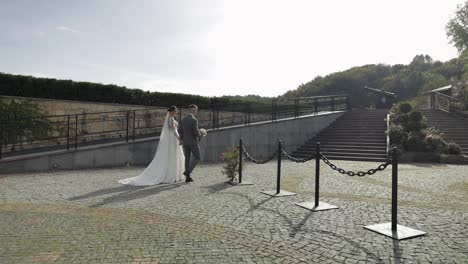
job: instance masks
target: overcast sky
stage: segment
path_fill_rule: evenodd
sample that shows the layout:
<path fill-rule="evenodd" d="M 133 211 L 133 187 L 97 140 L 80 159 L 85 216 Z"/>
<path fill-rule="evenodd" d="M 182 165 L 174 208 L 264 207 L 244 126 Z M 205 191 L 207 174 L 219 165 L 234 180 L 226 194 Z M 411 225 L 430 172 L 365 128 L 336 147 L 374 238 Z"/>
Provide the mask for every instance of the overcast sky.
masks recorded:
<path fill-rule="evenodd" d="M 214 96 L 258 94 L 265 96 L 278 96 L 319 75 L 323 75 L 361 65 L 383 63 L 390 64 L 409 63 L 416 54 L 428 54 L 436 60 L 446 61 L 457 56 L 457 50 L 448 43 L 444 27 L 462 0 L 387 0 L 322 1 L 302 0 L 140 0 L 136 1 L 110 0 L 0 0 L 0 72 L 113 84 L 153 91 L 176 92 Z"/>

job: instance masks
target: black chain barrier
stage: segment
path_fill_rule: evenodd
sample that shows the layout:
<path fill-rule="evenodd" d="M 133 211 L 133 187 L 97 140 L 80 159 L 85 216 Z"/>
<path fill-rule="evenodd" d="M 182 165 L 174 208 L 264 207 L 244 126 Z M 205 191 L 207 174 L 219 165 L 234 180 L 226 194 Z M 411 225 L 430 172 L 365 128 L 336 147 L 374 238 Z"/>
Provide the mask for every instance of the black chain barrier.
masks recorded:
<path fill-rule="evenodd" d="M 292 156 L 283 150 L 282 151 L 282 156 L 283 156 L 288 159 L 294 162 L 299 163 L 304 163 L 311 160 L 315 158 L 315 155 L 312 155 L 305 158 L 299 159 L 301 158 L 296 158 Z"/>
<path fill-rule="evenodd" d="M 277 151 L 274 152 L 268 159 L 261 161 L 258 160 L 254 158 L 248 153 L 244 147 L 242 147 L 242 150 L 248 160 L 254 163 L 259 164 L 265 164 L 273 160 L 277 155 Z"/>
<path fill-rule="evenodd" d="M 277 181 L 277 187 L 275 195 L 279 195 L 281 191 L 280 187 L 281 181 L 281 160 L 283 156 L 294 162 L 300 163 L 304 163 L 313 159 L 316 159 L 315 170 L 315 202 L 313 207 L 308 208 L 309 205 L 303 205 L 308 209 L 316 211 L 322 210 L 333 209 L 334 206 L 330 206 L 329 204 L 319 202 L 320 170 L 320 159 L 332 169 L 342 174 L 350 176 L 357 176 L 362 177 L 368 175 L 372 175 L 377 172 L 385 170 L 390 165 L 392 165 L 392 201 L 391 224 L 392 238 L 399 238 L 393 234 L 396 234 L 398 226 L 397 216 L 398 212 L 398 151 L 397 147 L 392 149 L 392 159 L 380 165 L 373 169 L 369 169 L 367 172 L 363 171 L 356 172 L 352 171 L 348 171 L 338 167 L 334 164 L 325 156 L 321 153 L 320 148 L 321 147 L 319 142 L 316 143 L 315 154 L 306 157 L 301 159 L 293 157 L 285 151 L 284 151 L 281 140 L 278 143 L 278 150 L 274 152 L 272 156 L 266 160 L 262 161 L 259 161 L 250 156 L 243 146 L 242 137 L 239 143 L 239 149 L 243 150 L 239 152 L 239 183 L 241 182 L 242 176 L 242 155 L 244 153 L 247 159 L 257 164 L 264 164 L 272 160 L 276 157 L 278 158 Z M 408 237 L 418 236 L 426 233 L 415 230 L 419 232 Z M 390 236 L 384 231 L 376 231 L 378 232 Z M 369 227 L 365 227 L 374 231 L 376 230 Z"/>
<path fill-rule="evenodd" d="M 347 171 L 343 169 L 338 167 L 334 164 L 329 161 L 325 156 L 321 154 L 320 157 L 324 162 L 334 170 L 337 171 L 342 174 L 345 174 L 352 177 L 353 176 L 357 176 L 362 177 L 368 175 L 372 175 L 379 171 L 384 171 L 387 167 L 387 166 L 391 164 L 391 161 L 387 161 L 387 162 L 380 165 L 376 168 L 374 169 L 370 169 L 366 172 L 362 171 L 356 172 L 351 171 Z"/>

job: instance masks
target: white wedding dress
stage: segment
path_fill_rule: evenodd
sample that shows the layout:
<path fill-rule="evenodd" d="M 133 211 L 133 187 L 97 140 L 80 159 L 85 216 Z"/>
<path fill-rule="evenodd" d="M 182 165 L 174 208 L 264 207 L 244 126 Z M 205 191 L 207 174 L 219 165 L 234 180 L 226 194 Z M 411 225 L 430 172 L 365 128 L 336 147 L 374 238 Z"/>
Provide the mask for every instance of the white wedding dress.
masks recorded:
<path fill-rule="evenodd" d="M 183 152 L 182 147 L 178 142 L 178 134 L 177 130 L 178 124 L 168 113 L 165 119 L 160 138 L 155 155 L 152 161 L 145 170 L 135 177 L 120 180 L 119 183 L 128 185 L 141 186 L 153 185 L 163 183 L 173 183 L 184 179 L 183 170 L 184 172 L 184 162 L 185 158 Z"/>

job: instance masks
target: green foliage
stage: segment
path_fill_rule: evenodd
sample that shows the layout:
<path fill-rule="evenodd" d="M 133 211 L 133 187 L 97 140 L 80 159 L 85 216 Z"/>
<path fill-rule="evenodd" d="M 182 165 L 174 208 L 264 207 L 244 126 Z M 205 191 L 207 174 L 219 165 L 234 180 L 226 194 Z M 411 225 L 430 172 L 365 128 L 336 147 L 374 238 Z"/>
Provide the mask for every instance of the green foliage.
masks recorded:
<path fill-rule="evenodd" d="M 418 152 L 422 152 L 426 150 L 425 147 L 424 139 L 418 136 L 409 136 L 407 141 L 406 144 L 406 149 L 409 151 Z"/>
<path fill-rule="evenodd" d="M 407 114 L 412 111 L 412 105 L 410 103 L 406 102 L 402 102 L 398 104 L 398 108 L 401 113 L 406 114 Z"/>
<path fill-rule="evenodd" d="M 452 44 L 457 48 L 460 53 L 465 50 L 468 46 L 468 0 L 463 4 L 457 5 L 457 9 L 455 12 L 455 16 L 451 19 L 449 21 L 446 26 L 446 32 L 447 36 Z"/>
<path fill-rule="evenodd" d="M 446 153 L 447 151 L 447 144 L 444 140 L 443 138 L 443 134 L 437 129 L 433 127 L 429 128 L 425 130 L 426 135 L 425 140 L 426 147 L 428 151 L 439 153 Z"/>
<path fill-rule="evenodd" d="M 424 123 L 420 121 L 420 122 L 409 121 L 406 125 L 406 129 L 408 132 L 415 131 L 419 131 L 427 127 L 428 126 Z"/>
<path fill-rule="evenodd" d="M 407 139 L 407 134 L 403 126 L 399 125 L 392 125 L 394 126 L 390 126 L 390 134 L 389 134 L 391 142 L 396 145 L 404 145 Z"/>
<path fill-rule="evenodd" d="M 0 121 L 2 128 L 2 145 L 12 145 L 14 147 L 24 141 L 32 141 L 44 139 L 51 133 L 57 130 L 52 128 L 50 122 L 45 119 L 45 114 L 36 104 L 29 100 L 0 100 Z"/>
<path fill-rule="evenodd" d="M 324 95 L 337 94 L 349 94 L 352 107 L 369 107 L 371 102 L 372 94 L 364 89 L 364 86 L 379 88 L 396 94 L 398 100 L 408 100 L 426 91 L 448 85 L 450 78 L 455 77 L 460 78 L 466 71 L 468 74 L 468 67 L 464 68 L 468 63 L 454 59 L 445 63 L 438 61 L 434 61 L 430 56 L 421 54 L 414 57 L 412 61 L 407 65 L 395 65 L 373 64 L 356 67 L 351 68 L 345 71 L 333 73 L 323 77 L 319 76 L 307 83 L 300 85 L 297 89 L 289 91 L 283 97 L 294 97 Z"/>
<path fill-rule="evenodd" d="M 232 147 L 221 154 L 221 160 L 225 162 L 224 163 L 222 173 L 228 177 L 230 182 L 234 181 L 235 178 L 238 172 L 239 166 L 239 148 L 235 147 Z"/>
<path fill-rule="evenodd" d="M 449 111 L 453 113 L 453 112 L 464 111 L 466 107 L 466 105 L 464 103 L 460 102 L 454 102 L 449 105 Z"/>
<path fill-rule="evenodd" d="M 444 141 L 443 135 L 440 131 L 433 127 L 427 128 L 424 117 L 421 112 L 415 111 L 411 111 L 408 113 L 403 113 L 410 109 L 408 102 L 400 102 L 393 106 L 390 111 L 390 129 L 389 133 L 391 142 L 394 145 L 399 146 L 399 149 L 414 152 L 431 152 L 437 154 L 441 154 L 446 153 L 459 155 L 461 151 L 457 153 L 456 146 L 452 146 Z"/>
<path fill-rule="evenodd" d="M 76 82 L 69 80 L 60 80 L 48 78 L 38 78 L 30 76 L 25 76 L 0 73 L 0 95 L 42 98 L 84 101 L 112 103 L 160 106 L 176 105 L 180 107 L 185 107 L 193 103 L 205 108 L 212 104 L 233 104 L 263 101 L 269 98 L 252 95 L 246 96 L 237 96 L 207 97 L 195 95 L 172 93 L 150 92 L 137 89 L 129 89 L 122 86 L 85 82 Z"/>
<path fill-rule="evenodd" d="M 453 142 L 449 142 L 447 146 L 447 150 L 448 154 L 453 155 L 460 155 L 462 152 L 462 148 L 461 150 L 460 146 Z"/>

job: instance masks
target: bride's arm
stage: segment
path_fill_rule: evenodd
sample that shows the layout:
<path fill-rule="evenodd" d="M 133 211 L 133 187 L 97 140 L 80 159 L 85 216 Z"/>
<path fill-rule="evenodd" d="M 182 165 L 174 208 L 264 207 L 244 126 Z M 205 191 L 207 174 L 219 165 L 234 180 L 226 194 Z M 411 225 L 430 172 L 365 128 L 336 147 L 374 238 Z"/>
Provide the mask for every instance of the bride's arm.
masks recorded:
<path fill-rule="evenodd" d="M 172 117 L 170 117 L 169 120 L 169 128 L 172 130 L 174 130 L 174 132 L 177 138 L 180 139 L 179 133 L 178 132 L 177 127 L 174 122 L 174 118 Z"/>
<path fill-rule="evenodd" d="M 169 117 L 168 124 L 169 122 L 169 127 L 170 129 L 174 129 L 175 128 L 174 123 L 174 118 L 173 117 Z"/>

